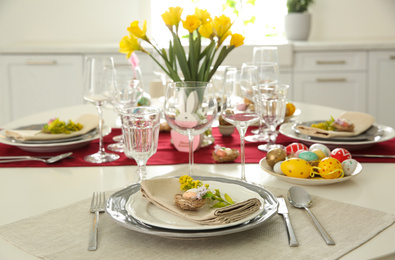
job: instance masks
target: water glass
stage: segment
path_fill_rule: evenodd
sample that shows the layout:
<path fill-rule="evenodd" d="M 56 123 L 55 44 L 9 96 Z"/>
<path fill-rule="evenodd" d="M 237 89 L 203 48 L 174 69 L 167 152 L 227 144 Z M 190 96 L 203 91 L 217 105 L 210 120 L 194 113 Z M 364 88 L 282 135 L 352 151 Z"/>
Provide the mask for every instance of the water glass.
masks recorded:
<path fill-rule="evenodd" d="M 154 107 L 147 107 L 142 106 L 138 107 L 131 107 L 123 109 L 120 112 L 122 124 L 122 129 L 125 147 L 124 152 L 127 157 L 135 160 L 138 166 L 136 173 L 139 175 L 139 181 L 146 179 L 146 163 L 151 156 L 156 153 L 158 144 L 160 123 L 161 109 Z"/>

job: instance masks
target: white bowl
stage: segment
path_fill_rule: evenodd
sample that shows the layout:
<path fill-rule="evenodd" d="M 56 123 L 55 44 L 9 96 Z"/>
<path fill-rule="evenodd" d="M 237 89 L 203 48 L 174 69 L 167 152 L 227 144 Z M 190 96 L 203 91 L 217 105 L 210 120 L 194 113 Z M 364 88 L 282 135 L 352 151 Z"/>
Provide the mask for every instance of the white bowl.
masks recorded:
<path fill-rule="evenodd" d="M 232 135 L 235 130 L 235 127 L 232 125 L 220 125 L 218 126 L 220 133 L 224 136 L 228 136 Z"/>

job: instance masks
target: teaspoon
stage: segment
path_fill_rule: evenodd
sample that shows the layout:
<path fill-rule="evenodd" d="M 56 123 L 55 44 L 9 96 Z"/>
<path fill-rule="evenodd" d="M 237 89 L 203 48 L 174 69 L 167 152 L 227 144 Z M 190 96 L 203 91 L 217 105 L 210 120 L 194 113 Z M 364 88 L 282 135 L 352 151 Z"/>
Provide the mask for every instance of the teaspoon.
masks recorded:
<path fill-rule="evenodd" d="M 302 188 L 297 186 L 294 186 L 289 189 L 288 194 L 288 198 L 289 202 L 295 207 L 298 208 L 302 208 L 306 209 L 306 210 L 312 219 L 325 241 L 328 245 L 335 245 L 335 243 L 319 222 L 313 213 L 309 208 L 312 204 L 312 199 L 310 195 L 306 190 Z"/>

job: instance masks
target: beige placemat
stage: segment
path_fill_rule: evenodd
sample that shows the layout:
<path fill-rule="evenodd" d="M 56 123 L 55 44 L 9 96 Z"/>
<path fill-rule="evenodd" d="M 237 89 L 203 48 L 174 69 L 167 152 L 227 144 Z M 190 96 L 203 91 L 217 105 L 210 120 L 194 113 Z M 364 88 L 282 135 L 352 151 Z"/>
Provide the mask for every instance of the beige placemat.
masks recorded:
<path fill-rule="evenodd" d="M 394 223 L 395 215 L 313 196 L 314 202 L 312 210 L 337 244 L 333 246 L 327 246 L 304 210 L 292 208 L 288 203 L 291 218 L 300 247 L 289 247 L 286 231 L 282 217 L 277 215 L 266 223 L 254 229 L 230 235 L 207 239 L 193 240 L 182 240 L 162 238 L 132 231 L 117 224 L 107 214 L 101 214 L 99 232 L 99 241 L 98 250 L 91 252 L 87 250 L 89 234 L 92 226 L 93 216 L 89 211 L 90 199 L 86 199 L 66 207 L 50 211 L 40 215 L 5 225 L 0 227 L 0 236 L 30 254 L 46 259 L 173 259 L 177 258 L 190 259 L 337 259 L 361 245 Z M 266 187 L 276 196 L 286 194 L 286 190 Z"/>

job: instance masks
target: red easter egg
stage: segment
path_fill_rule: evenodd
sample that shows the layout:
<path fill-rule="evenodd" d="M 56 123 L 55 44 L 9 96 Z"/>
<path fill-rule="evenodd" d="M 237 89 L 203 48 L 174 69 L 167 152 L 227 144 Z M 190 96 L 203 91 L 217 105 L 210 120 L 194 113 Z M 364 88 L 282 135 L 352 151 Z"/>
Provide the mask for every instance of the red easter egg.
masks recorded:
<path fill-rule="evenodd" d="M 331 151 L 331 157 L 335 158 L 336 159 L 340 162 L 344 162 L 343 161 L 348 159 L 352 159 L 351 153 L 347 150 L 343 148 L 337 148 Z"/>
<path fill-rule="evenodd" d="M 292 143 L 287 146 L 286 146 L 285 150 L 287 153 L 287 155 L 293 154 L 298 151 L 301 150 L 303 150 L 308 151 L 308 147 L 305 145 L 301 143 Z"/>

